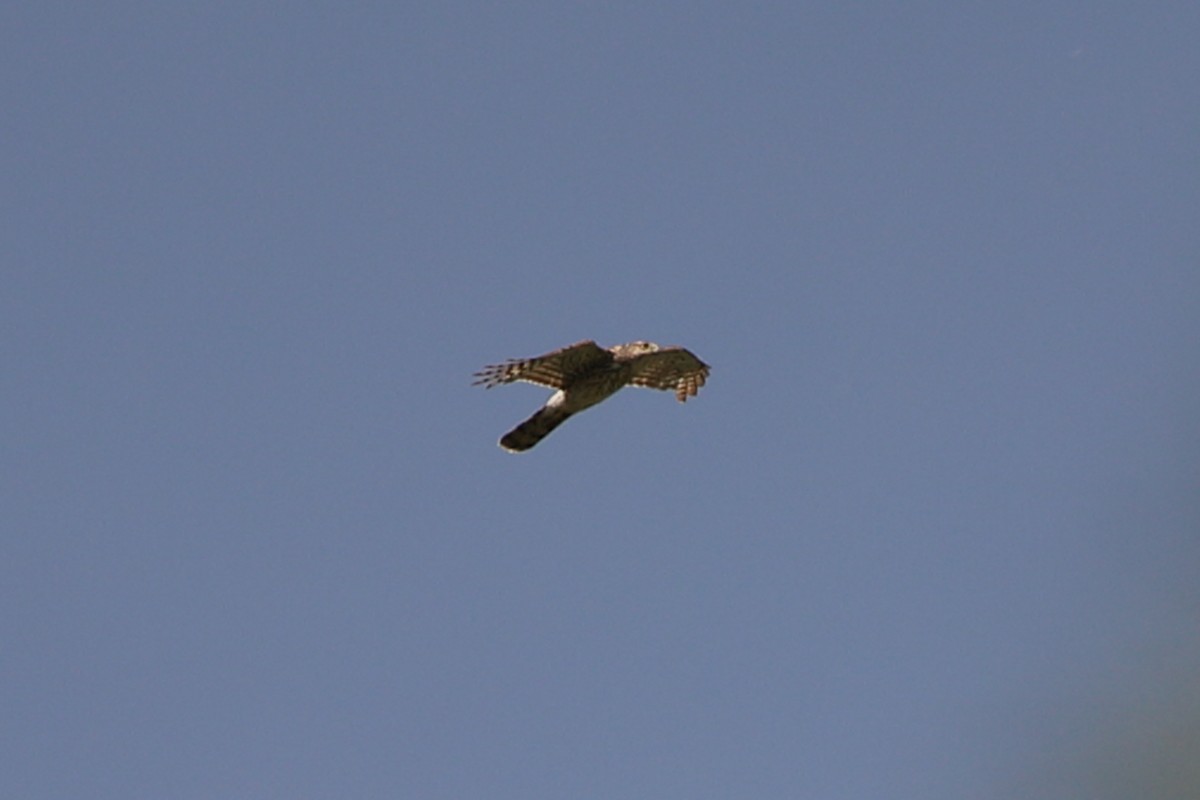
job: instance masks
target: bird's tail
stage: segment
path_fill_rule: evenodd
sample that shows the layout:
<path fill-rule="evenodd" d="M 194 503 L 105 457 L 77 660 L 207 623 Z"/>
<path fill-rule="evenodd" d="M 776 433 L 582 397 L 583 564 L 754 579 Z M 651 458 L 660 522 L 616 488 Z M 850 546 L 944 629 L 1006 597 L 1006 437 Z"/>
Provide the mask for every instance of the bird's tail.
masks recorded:
<path fill-rule="evenodd" d="M 540 409 L 528 419 L 520 424 L 501 438 L 499 443 L 501 447 L 511 452 L 522 452 L 530 449 L 570 417 L 573 412 L 567 412 L 558 407 L 548 406 Z"/>

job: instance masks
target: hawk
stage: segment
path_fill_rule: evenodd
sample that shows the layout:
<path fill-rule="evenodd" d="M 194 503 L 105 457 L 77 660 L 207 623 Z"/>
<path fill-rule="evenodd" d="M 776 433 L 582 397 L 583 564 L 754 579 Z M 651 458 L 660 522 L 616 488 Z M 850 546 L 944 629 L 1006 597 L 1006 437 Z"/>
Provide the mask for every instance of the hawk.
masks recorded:
<path fill-rule="evenodd" d="M 511 452 L 522 452 L 530 449 L 571 416 L 606 399 L 627 385 L 674 391 L 677 399 L 683 403 L 705 384 L 711 368 L 688 350 L 677 346 L 662 347 L 651 342 L 637 341 L 604 349 L 589 339 L 534 358 L 509 360 L 502 364 L 488 366 L 476 373 L 474 384 L 490 389 L 501 384 L 525 381 L 557 390 L 542 408 L 500 439 L 499 446 Z"/>

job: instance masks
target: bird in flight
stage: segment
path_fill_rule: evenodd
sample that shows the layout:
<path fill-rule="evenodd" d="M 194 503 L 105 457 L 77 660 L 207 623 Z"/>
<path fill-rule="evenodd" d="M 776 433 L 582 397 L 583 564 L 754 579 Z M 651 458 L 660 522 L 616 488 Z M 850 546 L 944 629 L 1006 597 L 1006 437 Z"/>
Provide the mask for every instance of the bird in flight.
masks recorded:
<path fill-rule="evenodd" d="M 501 438 L 498 445 L 511 452 L 522 452 L 530 449 L 571 416 L 608 398 L 627 385 L 673 391 L 680 403 L 697 394 L 709 375 L 710 367 L 685 348 L 674 346 L 664 347 L 641 340 L 604 349 L 588 339 L 534 358 L 509 360 L 501 364 L 488 366 L 476 373 L 473 385 L 482 385 L 489 389 L 502 384 L 525 381 L 557 390 L 541 409 Z"/>

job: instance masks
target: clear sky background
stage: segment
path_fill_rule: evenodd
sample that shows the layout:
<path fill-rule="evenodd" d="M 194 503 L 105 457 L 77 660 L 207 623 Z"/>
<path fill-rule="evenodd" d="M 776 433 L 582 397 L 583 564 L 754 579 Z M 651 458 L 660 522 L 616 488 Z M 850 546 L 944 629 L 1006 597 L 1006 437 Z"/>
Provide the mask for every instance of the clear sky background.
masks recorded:
<path fill-rule="evenodd" d="M 1125 796 L 1122 782 L 1194 769 L 1200 741 L 1200 371 L 1200 7 L 1191 2 L 899 3 L 26 3 L 0 10 L 3 502 L 0 560 L 0 795 L 15 798 L 656 798 L 920 799 Z M 487 392 L 468 385 L 474 369 L 584 339 L 685 344 L 714 367 L 708 387 L 683 407 L 666 394 L 629 389 L 516 457 L 495 442 L 548 395 L 524 383 Z"/>

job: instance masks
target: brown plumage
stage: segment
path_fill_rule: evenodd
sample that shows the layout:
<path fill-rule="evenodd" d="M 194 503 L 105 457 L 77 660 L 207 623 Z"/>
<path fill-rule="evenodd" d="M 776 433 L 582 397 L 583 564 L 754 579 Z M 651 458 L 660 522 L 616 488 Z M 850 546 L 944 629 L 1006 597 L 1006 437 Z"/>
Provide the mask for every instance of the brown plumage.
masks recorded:
<path fill-rule="evenodd" d="M 628 385 L 674 391 L 677 399 L 683 403 L 704 385 L 711 368 L 683 347 L 661 347 L 654 343 L 639 341 L 603 349 L 590 339 L 534 358 L 510 360 L 502 364 L 488 366 L 476 374 L 474 384 L 488 388 L 517 381 L 530 382 L 557 390 L 542 409 L 501 438 L 500 446 L 512 452 L 521 452 L 531 448 L 573 414 L 595 405 Z"/>

